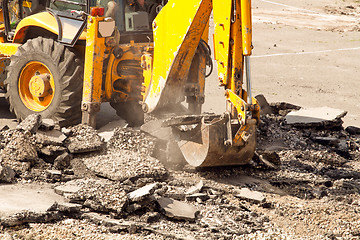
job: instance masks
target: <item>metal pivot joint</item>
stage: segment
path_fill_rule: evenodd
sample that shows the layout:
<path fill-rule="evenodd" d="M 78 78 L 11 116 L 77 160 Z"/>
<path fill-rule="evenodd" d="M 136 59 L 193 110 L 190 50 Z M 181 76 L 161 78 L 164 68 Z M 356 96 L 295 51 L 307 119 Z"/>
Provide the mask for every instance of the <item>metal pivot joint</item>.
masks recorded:
<path fill-rule="evenodd" d="M 100 111 L 100 107 L 101 103 L 91 102 L 82 102 L 81 107 L 82 113 L 83 111 L 82 118 L 82 123 L 93 127 L 94 129 L 96 126 L 96 113 Z"/>

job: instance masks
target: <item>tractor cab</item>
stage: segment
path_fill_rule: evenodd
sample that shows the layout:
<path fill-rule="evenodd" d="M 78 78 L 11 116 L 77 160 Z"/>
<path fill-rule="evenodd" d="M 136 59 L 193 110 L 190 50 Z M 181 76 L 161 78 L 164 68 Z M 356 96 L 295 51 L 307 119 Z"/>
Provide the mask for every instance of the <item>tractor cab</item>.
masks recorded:
<path fill-rule="evenodd" d="M 1 3 L 0 29 L 2 40 L 1 42 L 11 41 L 14 35 L 16 27 L 21 20 L 26 17 L 40 12 L 45 11 L 49 4 L 48 0 L 34 0 L 30 1 L 22 0 L 3 0 Z"/>
<path fill-rule="evenodd" d="M 20 42 L 14 39 L 15 34 L 19 29 L 17 28 L 20 22 L 25 18 L 29 17 L 34 20 L 27 23 L 36 27 L 37 22 L 50 23 L 43 14 L 39 20 L 40 15 L 33 15 L 44 12 L 50 13 L 56 20 L 55 26 L 44 27 L 57 36 L 57 40 L 67 46 L 74 46 L 79 39 L 86 26 L 86 14 L 92 14 L 91 9 L 95 7 L 103 8 L 103 13 L 105 17 L 110 17 L 114 19 L 118 30 L 121 34 L 121 43 L 127 43 L 131 41 L 138 42 L 145 42 L 152 41 L 152 22 L 165 2 L 149 0 L 148 1 L 142 0 L 3 0 L 1 4 L 0 31 L 1 42 Z M 26 34 L 31 34 L 28 30 Z M 38 30 L 35 34 L 39 35 Z M 52 31 L 57 27 L 56 31 Z"/>
<path fill-rule="evenodd" d="M 165 5 L 164 1 L 159 1 L 147 0 L 149 1 L 141 0 L 98 0 L 96 6 L 104 7 L 105 11 L 105 17 L 111 17 L 116 21 L 116 26 L 120 33 L 120 43 L 127 43 L 133 41 L 136 43 L 142 43 L 152 41 L 153 37 L 152 30 L 152 23 L 155 18 L 161 9 Z"/>

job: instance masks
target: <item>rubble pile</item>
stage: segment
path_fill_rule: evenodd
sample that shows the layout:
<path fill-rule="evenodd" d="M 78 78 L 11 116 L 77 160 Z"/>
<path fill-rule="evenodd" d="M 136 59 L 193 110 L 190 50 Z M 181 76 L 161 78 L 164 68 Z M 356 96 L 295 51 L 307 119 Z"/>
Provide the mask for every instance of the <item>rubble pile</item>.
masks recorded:
<path fill-rule="evenodd" d="M 1 168 L 0 181 L 10 183 L 15 181 L 15 177 L 20 178 L 25 178 L 29 179 L 38 177 L 46 179 L 46 172 L 41 170 L 65 170 L 70 168 L 70 160 L 73 158 L 74 154 L 94 152 L 103 149 L 104 145 L 101 139 L 95 130 L 88 126 L 80 125 L 67 129 L 59 129 L 52 120 L 46 119 L 42 120 L 39 114 L 35 114 L 29 116 L 14 129 L 5 129 L 0 132 L 0 164 Z"/>
<path fill-rule="evenodd" d="M 359 151 L 360 145 L 359 135 L 345 129 L 338 125 L 340 119 L 335 117 L 331 125 L 327 119 L 326 124 L 314 126 L 312 123 L 308 123 L 291 125 L 286 122 L 286 117 L 279 115 L 267 115 L 261 117 L 261 123 L 258 129 L 258 147 L 257 151 L 261 153 L 265 151 L 276 153 L 281 161 L 281 165 L 275 176 L 265 176 L 271 183 L 282 186 L 284 182 L 288 186 L 283 187 L 290 190 L 292 187 L 294 192 L 298 188 L 293 188 L 295 184 L 304 183 L 299 198 L 302 194 L 308 198 L 313 198 L 318 195 L 313 192 L 317 192 L 322 183 L 344 178 L 359 179 L 359 174 L 357 164 L 360 155 Z M 356 127 L 349 127 L 349 129 L 356 129 Z M 297 173 L 289 175 L 290 172 Z M 288 181 L 290 175 L 292 180 Z"/>
<path fill-rule="evenodd" d="M 166 176 L 167 172 L 163 165 L 156 159 L 150 156 L 146 155 L 142 155 L 138 152 L 127 150 L 119 150 L 115 152 L 110 151 L 105 155 L 100 155 L 89 157 L 83 159 L 85 166 L 99 176 L 107 178 L 116 181 L 123 181 L 127 179 L 135 180 L 141 178 L 163 179 Z"/>
<path fill-rule="evenodd" d="M 105 144 L 95 131 L 87 126 L 79 125 L 72 128 L 59 130 L 50 123 L 44 124 L 41 119 L 34 118 L 23 122 L 15 129 L 0 130 L 1 161 L 0 166 L 0 178 L 2 182 L 26 184 L 29 180 L 38 184 L 50 182 L 59 199 L 42 213 L 26 210 L 4 217 L 0 214 L 0 233 L 20 236 L 34 236 L 52 239 L 61 236 L 73 237 L 77 230 L 80 239 L 96 239 L 116 236 L 143 239 L 226 239 L 281 238 L 299 239 L 304 234 L 315 239 L 334 239 L 337 235 L 346 239 L 360 236 L 357 230 L 360 219 L 360 158 L 359 154 L 360 142 L 359 128 L 354 126 L 344 129 L 341 125 L 342 112 L 324 123 L 316 119 L 317 123 L 295 119 L 287 122 L 287 116 L 302 108 L 286 103 L 266 104 L 258 130 L 256 153 L 251 163 L 245 166 L 198 169 L 186 166 L 181 170 L 166 169 L 154 155 L 158 139 L 139 130 L 128 128 L 116 128 L 110 140 Z M 7 227 L 24 224 L 29 226 L 18 230 Z M 88 233 L 87 228 L 94 230 Z"/>
<path fill-rule="evenodd" d="M 66 140 L 65 144 L 70 152 L 71 153 L 84 153 L 84 152 L 88 153 L 88 152 L 100 150 L 103 144 L 103 142 L 95 130 L 90 127 L 86 125 L 79 125 L 72 127 L 67 134 L 68 136 Z"/>
<path fill-rule="evenodd" d="M 142 155 L 149 155 L 149 156 L 153 155 L 154 148 L 156 139 L 145 133 L 139 130 L 128 128 L 116 128 L 112 137 L 107 145 L 108 150 L 110 151 L 125 150 L 129 150 L 133 151 L 138 152 Z"/>

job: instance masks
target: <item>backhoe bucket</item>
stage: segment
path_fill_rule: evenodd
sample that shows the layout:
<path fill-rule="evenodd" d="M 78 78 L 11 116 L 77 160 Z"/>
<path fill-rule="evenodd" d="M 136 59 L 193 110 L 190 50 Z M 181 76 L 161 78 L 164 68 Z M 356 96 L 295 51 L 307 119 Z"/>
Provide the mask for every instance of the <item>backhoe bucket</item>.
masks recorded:
<path fill-rule="evenodd" d="M 218 116 L 213 118 L 201 118 L 200 122 L 197 123 L 191 122 L 183 124 L 172 125 L 173 129 L 173 133 L 180 149 L 186 161 L 191 165 L 195 167 L 227 166 L 232 165 L 243 165 L 249 163 L 254 154 L 256 144 L 255 139 L 256 128 L 255 127 L 257 121 L 253 120 L 248 121 L 246 129 L 244 133 L 246 140 L 241 140 L 241 142 L 235 146 L 235 144 L 229 145 L 224 143 L 228 140 L 227 119 L 223 116 Z M 232 137 L 240 128 L 239 123 L 231 124 Z"/>

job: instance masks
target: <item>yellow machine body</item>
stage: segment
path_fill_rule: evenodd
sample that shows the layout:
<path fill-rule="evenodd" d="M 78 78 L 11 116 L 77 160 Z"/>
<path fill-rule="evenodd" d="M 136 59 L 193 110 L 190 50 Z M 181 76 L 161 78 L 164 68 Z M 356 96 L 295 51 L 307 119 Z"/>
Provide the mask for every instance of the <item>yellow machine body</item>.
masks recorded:
<path fill-rule="evenodd" d="M 149 85 L 145 94 L 144 104 L 144 108 L 147 112 L 151 112 L 166 105 L 181 102 L 184 96 L 184 88 L 190 68 L 191 63 L 209 18 L 211 11 L 211 0 L 202 1 L 198 0 L 196 1 L 169 1 L 156 18 L 153 23 L 154 41 L 154 48 L 151 79 Z M 173 20 L 178 19 L 178 21 Z"/>
<path fill-rule="evenodd" d="M 210 15 L 213 11 L 214 29 L 214 54 L 218 69 L 219 85 L 224 87 L 228 110 L 224 115 L 209 118 L 205 116 L 198 119 L 196 127 L 187 132 L 174 130 L 181 151 L 188 162 L 195 166 L 239 165 L 249 162 L 255 150 L 255 133 L 256 125 L 259 121 L 259 108 L 257 103 L 243 87 L 245 74 L 249 82 L 250 72 L 244 73 L 245 57 L 251 55 L 252 44 L 251 7 L 251 0 L 170 0 L 164 5 L 159 4 L 160 10 L 151 24 L 152 33 L 148 40 L 126 40 L 126 33 L 117 30 L 119 23 L 114 14 L 109 17 L 87 15 L 87 24 L 75 42 L 65 47 L 65 55 L 68 48 L 83 61 L 83 65 L 78 64 L 78 69 L 83 68 L 81 102 L 82 122 L 96 127 L 96 114 L 100 109 L 101 103 L 109 101 L 119 114 L 125 114 L 129 121 L 134 120 L 139 116 L 143 118 L 143 112 L 154 113 L 174 108 L 186 99 L 188 103 L 188 114 L 201 114 L 201 106 L 204 102 L 206 66 L 209 62 L 207 44 L 208 39 Z M 3 37 L 0 42 L 0 71 L 4 72 L 10 57 L 17 54 L 18 49 L 29 41 L 29 33 L 34 27 L 48 34 L 44 37 L 61 35 L 57 19 L 48 12 L 40 12 L 24 18 L 18 22 L 11 41 Z M 56 85 L 54 71 L 48 68 L 52 85 L 46 85 L 45 74 L 37 73 L 28 80 L 22 81 L 34 86 L 18 87 L 28 94 L 31 101 L 33 94 L 39 101 L 43 101 L 44 92 L 48 91 L 49 86 Z M 133 36 L 144 34 L 144 31 L 136 30 L 132 24 L 127 26 Z M 142 13 L 125 13 L 129 16 L 142 17 Z M 51 91 L 46 96 L 51 96 L 52 101 L 56 103 L 56 98 Z M 4 88 L 4 81 L 0 80 L 0 87 Z M 49 104 L 39 113 L 46 112 Z M 40 85 L 44 87 L 39 90 L 34 88 Z M 59 87 L 52 87 L 58 91 Z M 76 70 L 75 75 L 81 70 Z"/>

